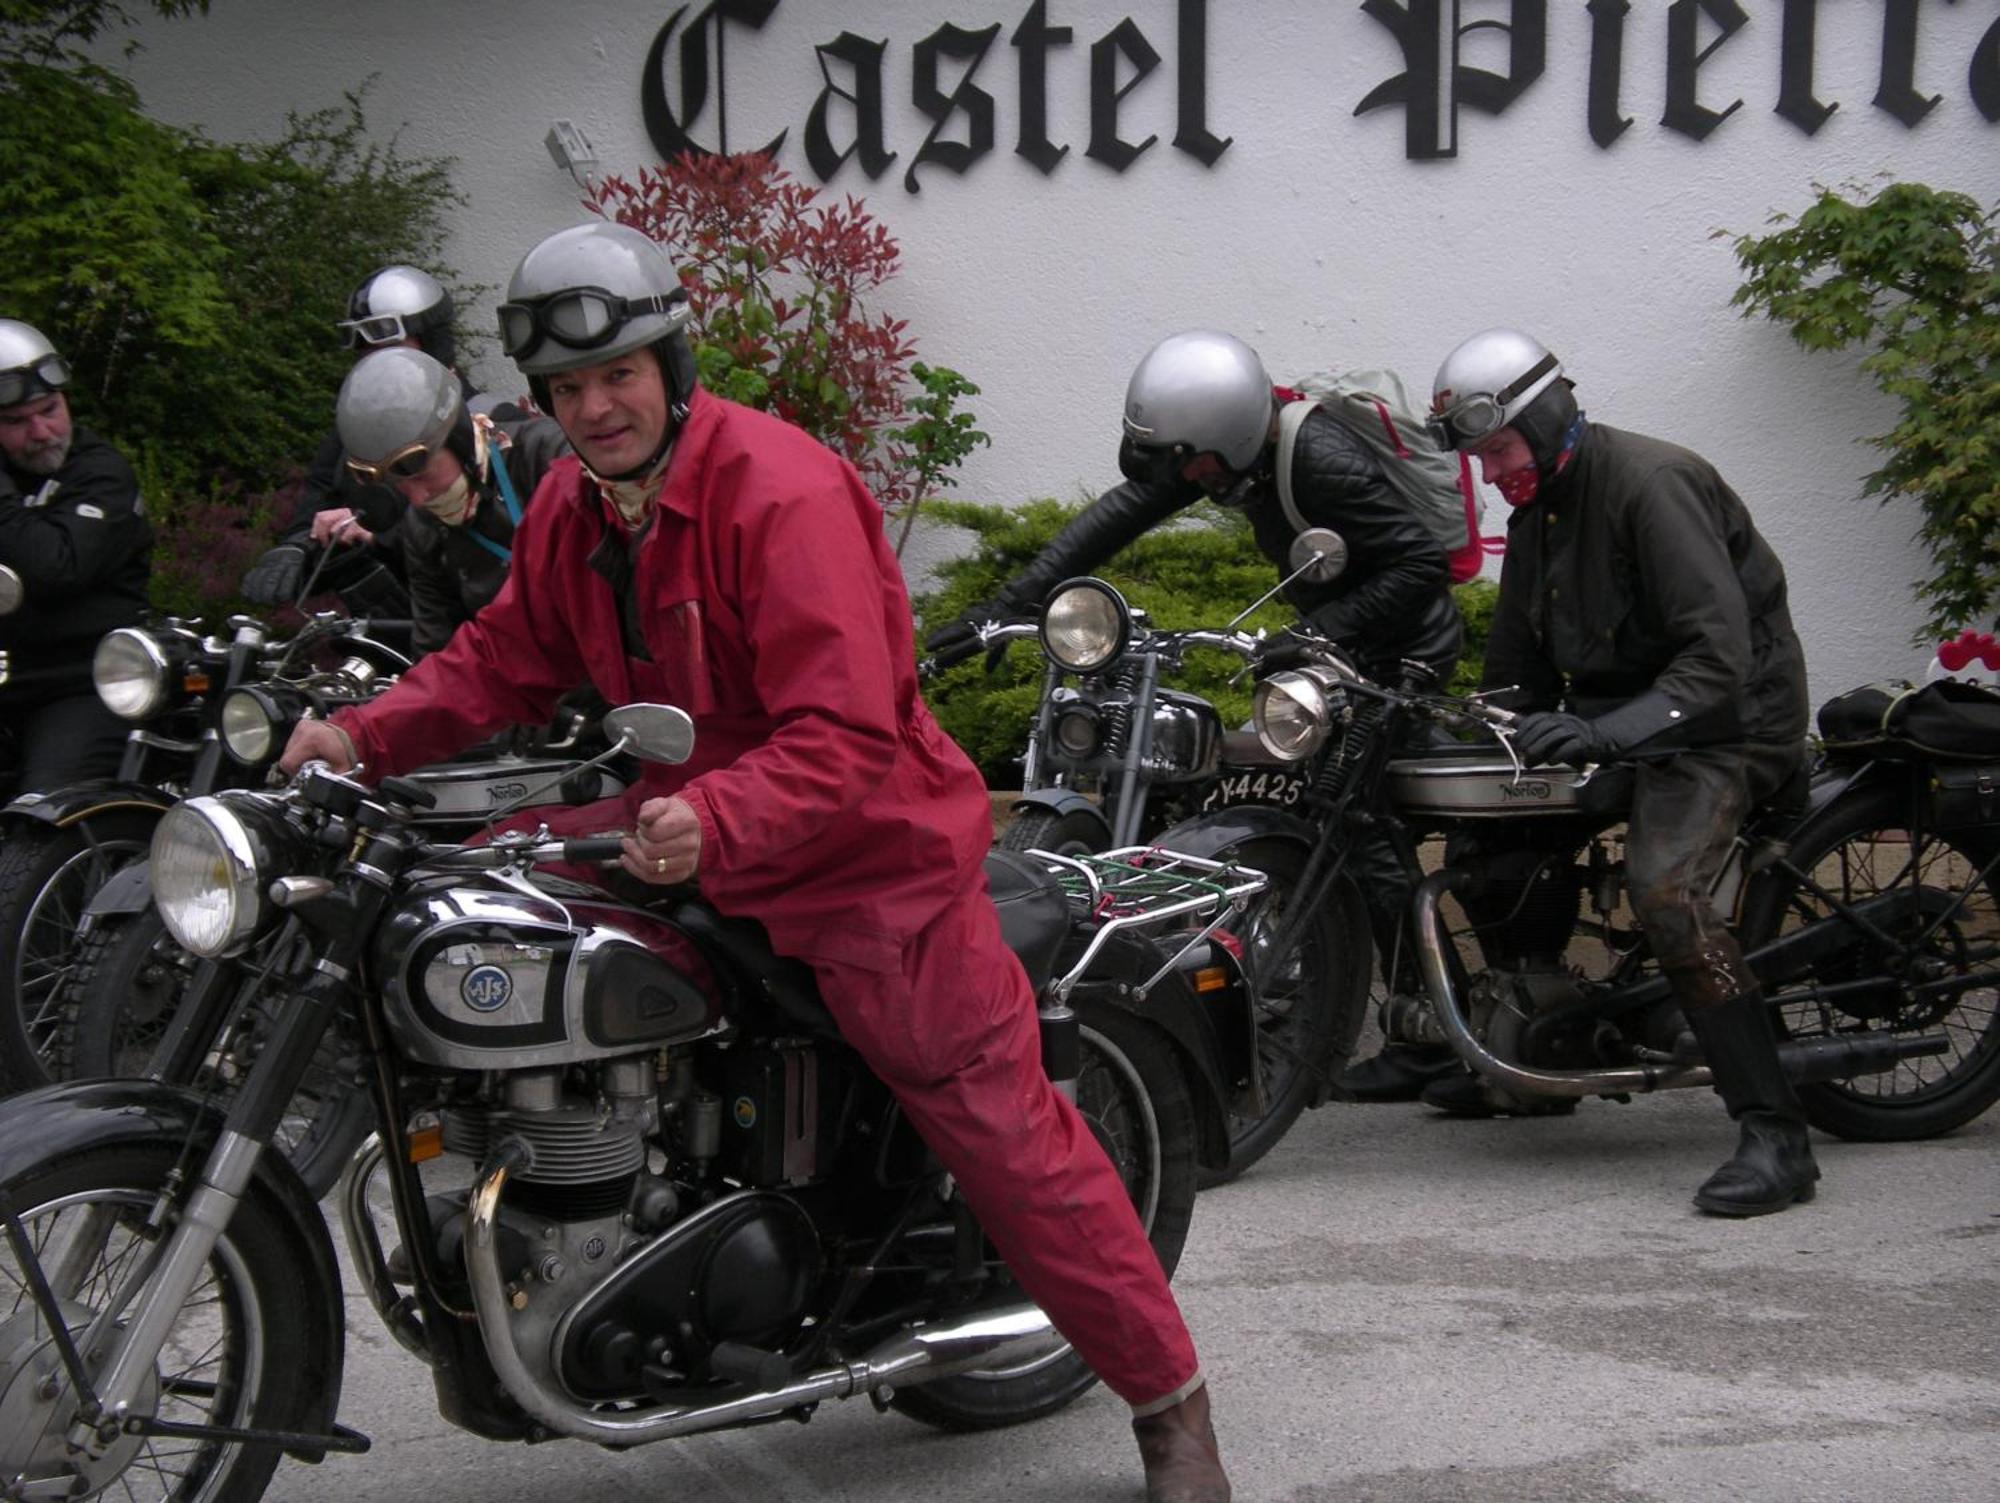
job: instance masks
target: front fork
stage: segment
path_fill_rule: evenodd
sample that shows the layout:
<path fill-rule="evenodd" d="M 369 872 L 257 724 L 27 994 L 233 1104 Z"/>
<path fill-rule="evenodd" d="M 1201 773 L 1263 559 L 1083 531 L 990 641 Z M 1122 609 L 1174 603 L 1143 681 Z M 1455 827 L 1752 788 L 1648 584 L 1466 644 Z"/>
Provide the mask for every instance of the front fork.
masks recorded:
<path fill-rule="evenodd" d="M 253 1067 L 164 1244 L 98 1312 L 79 1345 L 84 1353 L 108 1347 L 111 1355 L 93 1389 L 80 1384 L 78 1418 L 67 1437 L 73 1447 L 100 1458 L 115 1444 L 176 1320 L 243 1197 L 288 1104 L 308 1070 L 321 1039 L 349 995 L 351 978 L 342 964 L 329 958 L 322 961 L 279 1018 L 265 1051 Z M 176 1191 L 170 1182 L 154 1209 L 153 1225 L 164 1222 Z M 46 1311 L 52 1332 L 63 1332 L 65 1323 L 57 1311 Z M 118 1322 L 137 1292 L 130 1320 L 120 1330 Z M 66 1281 L 73 1271 L 65 1268 L 57 1276 Z M 80 1380 L 80 1366 L 66 1363 Z"/>

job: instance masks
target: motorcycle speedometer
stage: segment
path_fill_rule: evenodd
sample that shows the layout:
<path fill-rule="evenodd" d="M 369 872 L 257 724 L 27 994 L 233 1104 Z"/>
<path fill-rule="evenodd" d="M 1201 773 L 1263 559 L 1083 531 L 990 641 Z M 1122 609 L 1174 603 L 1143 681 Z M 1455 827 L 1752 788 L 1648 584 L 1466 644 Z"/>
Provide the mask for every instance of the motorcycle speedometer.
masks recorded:
<path fill-rule="evenodd" d="M 151 847 L 151 885 L 160 917 L 178 944 L 199 957 L 212 958 L 237 951 L 255 934 L 264 910 L 262 856 L 269 841 L 222 798 L 206 796 L 188 799 L 168 810 L 156 828 Z"/>
<path fill-rule="evenodd" d="M 112 713 L 129 720 L 146 720 L 165 706 L 175 673 L 166 648 L 153 634 L 139 628 L 125 627 L 108 632 L 100 641 L 94 655 L 92 667 L 93 680 L 100 699 Z"/>
<path fill-rule="evenodd" d="M 1072 673 L 1093 673 L 1114 661 L 1124 652 L 1131 629 L 1131 614 L 1123 598 L 1115 588 L 1099 579 L 1083 578 L 1062 583 L 1049 596 L 1042 615 L 1039 635 L 1046 655 L 1061 668 Z"/>
<path fill-rule="evenodd" d="M 1253 699 L 1253 723 L 1261 744 L 1273 756 L 1296 762 L 1309 756 L 1322 744 L 1333 719 L 1333 707 L 1327 692 L 1318 680 L 1306 673 L 1289 671 L 1274 674 L 1257 684 Z"/>

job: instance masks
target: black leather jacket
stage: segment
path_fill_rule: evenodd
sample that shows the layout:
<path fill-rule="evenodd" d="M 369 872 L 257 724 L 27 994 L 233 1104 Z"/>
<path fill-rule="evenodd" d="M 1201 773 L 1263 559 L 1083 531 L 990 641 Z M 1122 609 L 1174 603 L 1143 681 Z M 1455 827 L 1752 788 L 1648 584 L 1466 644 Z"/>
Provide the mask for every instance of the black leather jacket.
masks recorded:
<path fill-rule="evenodd" d="M 0 561 L 21 575 L 25 597 L 18 611 L 0 618 L 0 649 L 7 651 L 14 680 L 6 696 L 17 701 L 91 691 L 91 662 L 99 639 L 113 628 L 138 623 L 147 611 L 153 532 L 144 513 L 134 472 L 116 448 L 87 429 L 76 427 L 65 463 L 51 476 L 35 475 L 0 463 Z"/>
<path fill-rule="evenodd" d="M 474 533 L 511 552 L 515 528 L 494 480 L 477 487 L 479 499 L 472 518 L 462 526 L 446 525 L 420 507 L 411 507 L 398 531 L 411 598 L 414 648 L 419 655 L 442 648 L 459 626 L 495 597 L 507 578 L 510 564 L 476 538 Z M 503 459 L 524 514 L 552 460 L 569 452 L 569 443 L 553 419 L 539 417 L 525 420 L 499 419 L 498 426 L 513 440 Z"/>
<path fill-rule="evenodd" d="M 1371 676 L 1392 678 L 1401 659 L 1416 658 L 1447 680 L 1462 648 L 1462 624 L 1450 592 L 1446 555 L 1433 535 L 1387 482 L 1374 455 L 1330 414 L 1316 410 L 1303 422 L 1293 453 L 1292 496 L 1306 522 L 1338 531 L 1349 546 L 1348 566 L 1337 579 L 1320 585 L 1298 580 L 1285 588 L 1285 599 L 1314 626 L 1348 648 Z M 1003 604 L 1031 610 L 1057 582 L 1089 571 L 1198 498 L 1197 493 L 1124 483 L 1107 491 L 1067 526 L 1005 590 Z M 1271 469 L 1275 444 L 1243 504 L 1259 548 L 1281 573 L 1290 573 L 1289 554 L 1296 532 L 1282 507 Z"/>
<path fill-rule="evenodd" d="M 1523 708 L 1567 707 L 1586 716 L 1599 715 L 1651 689 L 1665 694 L 1689 718 L 1679 743 L 1798 742 L 1807 728 L 1808 706 L 1804 660 L 1789 613 L 1785 571 L 1740 500 L 1710 463 L 1684 447 L 1593 423 L 1586 428 L 1570 466 L 1509 519 L 1507 551 L 1484 664 L 1486 687 L 1520 686 L 1511 703 Z"/>

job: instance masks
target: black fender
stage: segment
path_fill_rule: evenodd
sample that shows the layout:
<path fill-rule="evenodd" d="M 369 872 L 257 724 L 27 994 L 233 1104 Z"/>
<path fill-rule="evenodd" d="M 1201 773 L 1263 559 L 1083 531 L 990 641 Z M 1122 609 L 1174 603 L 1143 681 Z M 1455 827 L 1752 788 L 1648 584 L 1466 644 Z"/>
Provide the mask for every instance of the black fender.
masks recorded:
<path fill-rule="evenodd" d="M 1319 829 L 1289 811 L 1265 805 L 1247 804 L 1206 813 L 1161 831 L 1152 842 L 1163 848 L 1212 860 L 1220 853 L 1251 838 L 1274 838 L 1287 841 L 1310 853 L 1320 840 Z"/>
<path fill-rule="evenodd" d="M 0 828 L 13 823 L 34 823 L 61 828 L 93 816 L 114 810 L 139 809 L 162 814 L 177 800 L 155 786 L 104 778 L 80 783 L 54 790 L 19 794 L 0 810 Z"/>
<path fill-rule="evenodd" d="M 1115 934 L 1094 959 L 1090 971 L 1072 992 L 1068 1002 L 1086 1027 L 1095 1007 L 1116 1007 L 1164 1032 L 1185 1064 L 1200 1131 L 1200 1162 L 1204 1168 L 1225 1169 L 1230 1157 L 1227 1104 L 1230 1094 L 1219 1063 L 1223 1056 L 1223 1040 L 1210 1016 L 1180 973 L 1171 971 L 1142 999 L 1133 991 L 1165 966 L 1172 953 L 1149 941 Z M 1069 950 L 1059 968 L 1072 964 L 1076 950 Z"/>
<path fill-rule="evenodd" d="M 156 1148 L 163 1142 L 191 1142 L 197 1165 L 220 1137 L 226 1114 L 190 1091 L 148 1080 L 95 1080 L 51 1085 L 0 1100 L 0 1183 L 11 1189 L 27 1174 L 46 1164 L 84 1152 L 132 1144 Z M 297 1408 L 280 1428 L 307 1434 L 330 1434 L 336 1416 L 344 1361 L 344 1310 L 340 1272 L 324 1217 L 283 1154 L 273 1150 L 260 1155 L 248 1193 L 268 1200 L 285 1232 L 286 1253 L 304 1271 L 316 1296 L 307 1312 L 306 1349 L 284 1355 L 297 1374 Z M 303 1449 L 290 1453 L 307 1462 L 323 1459 L 324 1451 Z"/>
<path fill-rule="evenodd" d="M 1014 815 L 1023 809 L 1042 809 L 1059 818 L 1075 813 L 1085 813 L 1102 826 L 1108 843 L 1111 828 L 1101 809 L 1095 802 L 1075 790 L 1062 788 L 1050 788 L 1023 793 L 1013 806 Z"/>
<path fill-rule="evenodd" d="M 153 905 L 150 883 L 150 857 L 144 857 L 115 871 L 94 893 L 85 908 L 84 916 L 86 920 L 109 915 L 126 915 L 144 912 Z"/>

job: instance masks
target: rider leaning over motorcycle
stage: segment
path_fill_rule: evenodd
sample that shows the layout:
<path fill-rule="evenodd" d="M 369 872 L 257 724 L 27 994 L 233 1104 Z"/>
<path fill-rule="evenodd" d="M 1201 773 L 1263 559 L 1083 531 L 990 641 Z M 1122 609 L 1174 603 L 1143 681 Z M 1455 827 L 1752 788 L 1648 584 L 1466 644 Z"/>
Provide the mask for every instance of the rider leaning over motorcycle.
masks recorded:
<path fill-rule="evenodd" d="M 418 349 L 392 346 L 363 356 L 343 384 L 336 405 L 336 427 L 348 470 L 363 484 L 390 486 L 410 506 L 397 531 L 410 592 L 413 648 L 420 656 L 443 646 L 462 623 L 493 599 L 506 579 L 517 525 L 547 470 L 570 446 L 553 419 L 475 416 L 467 411 L 458 376 Z"/>
<path fill-rule="evenodd" d="M 326 434 L 306 471 L 303 488 L 277 545 L 265 553 L 244 577 L 244 597 L 268 605 L 292 604 L 312 571 L 311 556 L 321 547 L 335 550 L 318 577 L 318 588 L 339 593 L 353 612 L 400 617 L 409 611 L 399 530 L 409 508 L 394 488 L 359 477 L 345 463 L 345 452 L 337 429 Z M 370 274 L 350 293 L 347 318 L 336 324 L 344 346 L 361 353 L 390 348 L 416 348 L 450 369 L 456 361 L 455 306 L 447 290 L 428 273 L 407 265 L 388 265 Z M 461 382 L 461 394 L 470 400 L 472 391 Z"/>
<path fill-rule="evenodd" d="M 1125 482 L 1103 493 L 992 599 L 931 634 L 925 644 L 941 667 L 979 652 L 976 625 L 1033 611 L 1055 584 L 1091 570 L 1204 495 L 1244 511 L 1260 551 L 1285 575 L 1296 530 L 1281 500 L 1275 477 L 1280 408 L 1296 394 L 1271 382 L 1256 351 L 1226 332 L 1190 331 L 1166 337 L 1143 356 L 1128 385 L 1119 459 Z M 1307 624 L 1345 647 L 1370 675 L 1397 682 L 1405 659 L 1420 662 L 1448 681 L 1462 647 L 1462 624 L 1451 594 L 1447 557 L 1432 531 L 1390 484 L 1373 450 L 1323 407 L 1306 416 L 1293 450 L 1291 484 L 1294 501 L 1305 523 L 1338 531 L 1348 546 L 1347 567 L 1332 581 L 1292 580 L 1283 593 Z M 1364 839 L 1349 856 L 1367 898 L 1385 983 L 1393 993 L 1414 994 L 1421 990 L 1402 924 L 1413 887 L 1387 842 Z M 1372 1061 L 1342 1074 L 1342 1092 L 1366 1100 L 1408 1099 L 1437 1072 L 1383 1081 Z M 1282 663 L 1288 646 L 1282 635 L 1264 655 L 1267 667 Z"/>
<path fill-rule="evenodd" d="M 518 534 L 510 579 L 492 604 L 376 701 L 296 730 L 281 765 L 318 757 L 378 779 L 447 754 L 502 724 L 538 722 L 566 687 L 586 677 L 613 702 L 668 701 L 688 709 L 701 731 L 691 762 L 649 767 L 627 798 L 567 812 L 564 833 L 627 827 L 624 870 L 649 884 L 698 882 L 718 910 L 761 920 L 777 950 L 809 962 L 842 1033 L 892 1089 L 1022 1283 L 1103 1379 L 1130 1403 L 1153 1499 L 1213 1503 L 1228 1499 L 1192 1340 L 1118 1177 L 1088 1128 L 1045 1077 L 1033 998 L 983 885 L 991 806 L 976 769 L 936 725 L 917 692 L 906 594 L 875 503 L 850 466 L 798 429 L 701 391 L 695 380 L 684 293 L 665 251 L 634 229 L 602 223 L 567 229 L 536 245 L 516 268 L 501 314 L 502 343 L 578 451 L 553 465 Z"/>
<path fill-rule="evenodd" d="M 1225 332 L 1191 331 L 1167 337 L 1144 355 L 1128 384 L 1119 461 L 1127 480 L 1102 494 L 996 595 L 930 635 L 925 644 L 942 666 L 980 651 L 973 626 L 1033 612 L 1053 585 L 1094 568 L 1204 495 L 1245 512 L 1260 550 L 1285 575 L 1296 530 L 1286 514 L 1275 481 L 1279 407 L 1295 394 L 1273 386 L 1255 350 Z M 1292 581 L 1284 596 L 1316 630 L 1347 647 L 1365 669 L 1395 680 L 1402 659 L 1419 660 L 1447 679 L 1462 647 L 1462 625 L 1450 593 L 1446 556 L 1431 531 L 1391 487 L 1374 454 L 1330 413 L 1318 409 L 1305 419 L 1293 453 L 1292 494 L 1306 522 L 1338 531 L 1348 544 L 1347 568 L 1332 582 Z"/>
<path fill-rule="evenodd" d="M 0 687 L 0 715 L 15 729 L 21 768 L 16 791 L 38 791 L 117 772 L 129 727 L 102 704 L 92 682 L 91 665 L 98 641 L 107 631 L 138 622 L 147 607 L 152 538 L 133 471 L 112 444 L 73 423 L 65 393 L 69 370 L 47 338 L 28 323 L 0 318 L 0 562 L 20 576 L 24 594 L 19 609 L 0 618 L 0 651 L 8 658 L 8 682 Z"/>
<path fill-rule="evenodd" d="M 1738 497 L 1706 460 L 1674 444 L 1586 421 L 1556 358 L 1528 335 L 1496 328 L 1466 339 L 1438 368 L 1433 421 L 1445 440 L 1472 455 L 1514 510 L 1482 675 L 1487 688 L 1519 687 L 1496 701 L 1523 711 L 1516 747 L 1528 761 L 1580 764 L 1634 756 L 1636 787 L 1624 845 L 1629 899 L 1741 1132 L 1737 1153 L 1696 1191 L 1697 1206 L 1739 1217 L 1774 1212 L 1813 1197 L 1818 1176 L 1800 1106 L 1780 1066 L 1771 1017 L 1735 940 L 1707 897 L 1746 815 L 1792 780 L 1803 762 L 1808 703 L 1803 656 L 1789 616 L 1785 572 Z M 1423 1099 L 1447 1109 L 1487 1114 L 1502 1106 L 1469 1075 L 1430 1086 Z"/>

